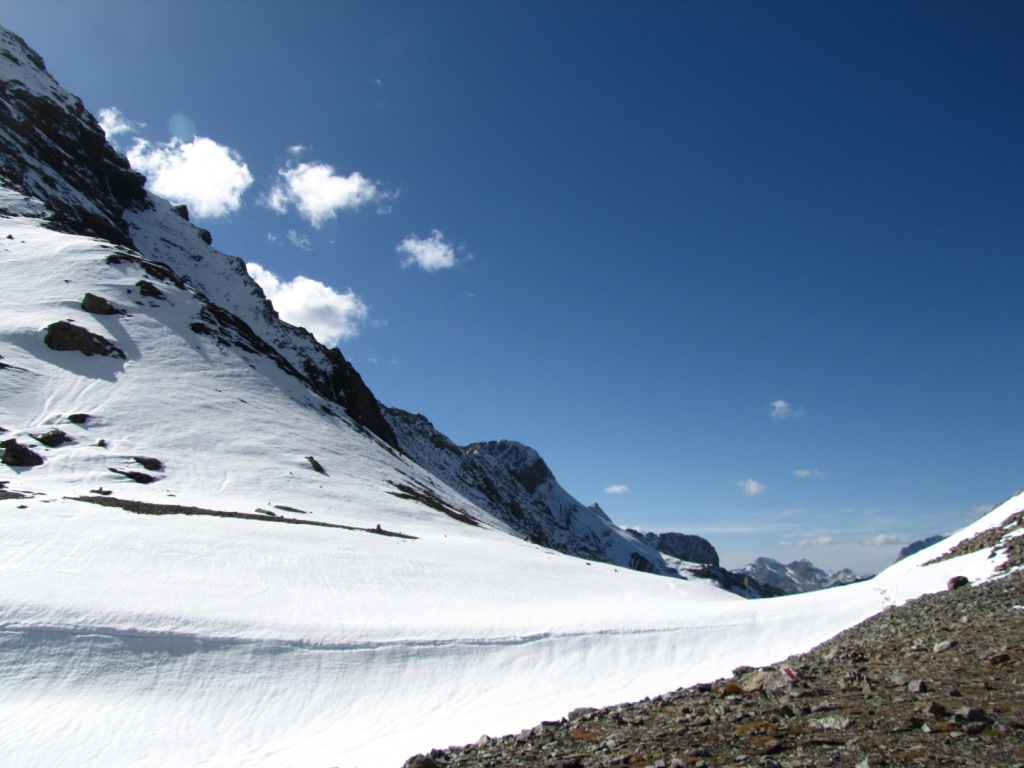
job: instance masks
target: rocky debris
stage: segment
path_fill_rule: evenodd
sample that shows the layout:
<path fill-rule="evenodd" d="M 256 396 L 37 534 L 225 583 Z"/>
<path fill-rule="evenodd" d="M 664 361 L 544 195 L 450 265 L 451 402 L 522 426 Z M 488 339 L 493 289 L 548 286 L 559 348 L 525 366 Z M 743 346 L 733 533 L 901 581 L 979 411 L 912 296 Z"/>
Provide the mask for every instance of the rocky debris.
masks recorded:
<path fill-rule="evenodd" d="M 428 487 L 420 483 L 411 484 L 391 481 L 388 482 L 398 490 L 387 492 L 396 497 L 418 502 L 430 508 L 443 513 L 454 519 L 472 526 L 479 526 L 479 521 L 467 512 L 454 507 L 446 502 Z"/>
<path fill-rule="evenodd" d="M 485 738 L 464 747 L 436 749 L 405 762 L 406 768 L 485 768 L 555 767 L 710 768 L 714 766 L 758 766 L 762 768 L 817 768 L 821 766 L 956 766 L 966 768 L 1024 765 L 1024 570 L 1024 554 L 1008 548 L 1008 574 L 980 585 L 928 595 L 877 615 L 809 652 L 762 669 L 738 668 L 729 678 L 682 689 L 636 703 L 605 708 L 498 738 Z"/>
<path fill-rule="evenodd" d="M 87 356 L 98 355 L 126 359 L 125 353 L 108 340 L 98 335 L 67 321 L 58 321 L 47 327 L 44 342 L 49 348 L 58 351 L 78 351 Z"/>
<path fill-rule="evenodd" d="M 86 424 L 89 420 L 91 418 L 89 414 L 81 413 L 74 413 L 76 414 L 71 414 L 67 417 L 68 421 L 75 424 L 80 425 Z"/>
<path fill-rule="evenodd" d="M 161 300 L 165 300 L 166 298 L 165 294 L 161 291 L 152 283 L 143 279 L 137 282 L 136 286 L 139 290 L 141 296 Z"/>
<path fill-rule="evenodd" d="M 43 457 L 39 455 L 29 448 L 18 443 L 16 439 L 10 439 L 0 442 L 0 446 L 4 449 L 1 460 L 3 464 L 14 467 L 30 467 L 40 465 L 44 463 Z"/>
<path fill-rule="evenodd" d="M 146 473 L 132 470 L 123 470 L 115 468 L 107 468 L 112 472 L 126 477 L 140 484 L 149 484 L 154 482 L 159 479 Z"/>
<path fill-rule="evenodd" d="M 55 428 L 41 435 L 32 435 L 33 439 L 50 448 L 56 448 L 68 442 L 72 442 L 72 438 L 60 429 Z"/>
<path fill-rule="evenodd" d="M 161 471 L 164 469 L 164 465 L 162 461 L 156 458 L 141 456 L 136 456 L 132 459 L 149 471 Z"/>
<path fill-rule="evenodd" d="M 176 515 L 207 516 L 311 526 L 361 532 L 415 541 L 415 536 L 383 529 L 379 525 L 372 529 L 312 520 L 305 520 L 273 515 L 215 510 L 183 505 L 162 504 L 122 499 L 112 496 L 110 491 L 105 491 L 101 488 L 89 492 L 99 496 L 85 496 L 73 497 L 72 500 L 86 502 L 102 506 L 118 508 L 135 514 L 156 515 Z"/>
<path fill-rule="evenodd" d="M 103 315 L 113 315 L 124 314 L 124 312 L 115 308 L 107 299 L 88 292 L 86 292 L 80 305 L 83 310 L 92 314 Z"/>
<path fill-rule="evenodd" d="M 314 471 L 321 474 L 327 474 L 326 471 L 320 462 L 314 457 L 310 455 L 305 457 Z"/>

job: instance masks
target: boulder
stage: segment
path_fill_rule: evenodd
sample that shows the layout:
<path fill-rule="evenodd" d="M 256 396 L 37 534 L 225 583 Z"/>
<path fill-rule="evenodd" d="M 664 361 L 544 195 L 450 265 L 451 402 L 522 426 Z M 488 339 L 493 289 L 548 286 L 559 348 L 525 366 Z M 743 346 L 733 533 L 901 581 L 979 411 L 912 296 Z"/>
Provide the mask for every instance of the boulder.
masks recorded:
<path fill-rule="evenodd" d="M 45 460 L 29 448 L 21 445 L 14 439 L 10 439 L 0 443 L 0 447 L 3 447 L 4 451 L 0 461 L 8 466 L 17 467 L 28 467 L 41 465 Z"/>
<path fill-rule="evenodd" d="M 78 351 L 87 356 L 98 355 L 126 359 L 125 353 L 108 340 L 98 335 L 67 321 L 58 321 L 47 327 L 44 342 L 48 348 L 58 351 Z"/>
<path fill-rule="evenodd" d="M 105 298 L 87 292 L 84 296 L 81 305 L 83 310 L 92 314 L 103 315 L 111 315 L 124 314 L 118 310 Z"/>

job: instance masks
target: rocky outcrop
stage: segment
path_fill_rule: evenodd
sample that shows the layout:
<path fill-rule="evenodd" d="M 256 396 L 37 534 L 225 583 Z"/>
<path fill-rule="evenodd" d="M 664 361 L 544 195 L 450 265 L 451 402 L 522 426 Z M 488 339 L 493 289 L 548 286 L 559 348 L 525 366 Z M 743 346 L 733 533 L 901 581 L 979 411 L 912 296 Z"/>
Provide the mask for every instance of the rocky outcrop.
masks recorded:
<path fill-rule="evenodd" d="M 673 532 L 661 533 L 645 532 L 633 529 L 626 529 L 629 533 L 645 541 L 659 551 L 682 561 L 719 566 L 720 562 L 718 553 L 710 542 L 700 536 Z"/>
<path fill-rule="evenodd" d="M 586 506 L 574 498 L 560 486 L 548 465 L 534 449 L 512 440 L 476 442 L 464 447 L 458 446 L 440 432 L 423 416 L 387 407 L 383 413 L 395 432 L 398 446 L 411 458 L 464 496 L 502 521 L 516 534 L 534 543 L 574 556 L 662 575 L 681 575 L 669 567 L 659 552 L 648 543 L 614 525 L 597 504 Z"/>
<path fill-rule="evenodd" d="M 121 245 L 131 245 L 128 227 L 121 216 L 126 208 L 147 206 L 143 176 L 131 170 L 127 161 L 107 144 L 103 131 L 81 101 L 63 91 L 49 75 L 41 58 L 17 35 L 0 28 L 3 55 L 0 59 L 0 178 L 16 190 L 43 201 L 51 213 L 47 224 L 60 231 L 99 237 Z"/>
<path fill-rule="evenodd" d="M 87 356 L 97 355 L 125 359 L 125 353 L 111 342 L 103 337 L 98 335 L 67 321 L 58 321 L 47 327 L 44 342 L 47 347 L 56 351 L 77 351 Z"/>
<path fill-rule="evenodd" d="M 105 315 L 111 315 L 124 314 L 118 310 L 105 298 L 86 292 L 80 305 L 83 310 L 92 314 Z"/>
<path fill-rule="evenodd" d="M 31 449 L 22 445 L 15 439 L 10 439 L 0 442 L 0 448 L 4 448 L 0 460 L 3 464 L 14 467 L 30 467 L 40 465 L 44 463 L 43 457 L 36 453 Z"/>

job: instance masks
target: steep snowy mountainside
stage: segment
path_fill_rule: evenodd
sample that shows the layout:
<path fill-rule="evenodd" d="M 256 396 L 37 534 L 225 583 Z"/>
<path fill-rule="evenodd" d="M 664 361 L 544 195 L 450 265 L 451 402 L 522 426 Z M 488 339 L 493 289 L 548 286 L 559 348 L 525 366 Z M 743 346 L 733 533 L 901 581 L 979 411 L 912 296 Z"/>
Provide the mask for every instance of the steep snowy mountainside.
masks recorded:
<path fill-rule="evenodd" d="M 351 418 L 335 401 L 321 397 L 290 369 L 289 363 L 234 316 L 209 301 L 169 267 L 109 242 L 48 229 L 39 203 L 4 188 L 0 200 L 5 209 L 36 214 L 0 217 L 0 249 L 6 278 L 0 290 L 5 311 L 0 320 L 0 425 L 6 430 L 2 438 L 31 448 L 46 461 L 6 480 L 14 490 L 80 495 L 103 488 L 135 500 L 198 504 L 247 513 L 273 504 L 301 508 L 307 515 L 276 511 L 277 516 L 372 526 L 386 520 L 367 516 L 370 500 L 386 519 L 388 510 L 417 508 L 412 517 L 461 516 L 504 529 L 504 525 L 463 499 Z M 105 340 L 116 353 L 107 356 L 49 347 L 47 330 L 59 322 Z M 82 304 L 87 293 L 109 304 L 111 314 L 87 311 Z M 55 429 L 64 434 L 63 442 L 50 446 L 38 438 Z M 133 482 L 125 472 L 142 472 L 155 480 L 146 484 Z M 137 457 L 158 459 L 161 468 L 146 471 Z M 316 472 L 308 456 L 313 456 L 326 473 Z M 360 504 L 348 506 L 355 488 Z M 292 500 L 303 496 L 306 507 Z"/>
<path fill-rule="evenodd" d="M 13 33 L 0 31 L 0 96 L 0 175 L 10 189 L 43 202 L 47 210 L 46 227 L 69 233 L 96 237 L 134 251 L 125 260 L 141 258 L 169 267 L 178 279 L 211 305 L 206 314 L 220 318 L 207 326 L 234 328 L 227 334 L 263 340 L 261 352 L 276 356 L 294 376 L 321 396 L 343 407 L 360 424 L 393 445 L 395 439 L 383 417 L 375 397 L 338 349 L 326 349 L 307 331 L 283 322 L 247 273 L 243 261 L 212 249 L 207 233 L 192 226 L 165 201 L 145 193 L 143 177 L 130 169 L 126 160 L 107 144 L 103 131 L 77 98 L 65 92 L 44 69 L 42 59 Z"/>
<path fill-rule="evenodd" d="M 585 506 L 562 488 L 545 462 L 534 449 L 510 440 L 481 442 L 459 447 L 437 430 L 424 416 L 388 407 L 385 414 L 397 436 L 398 445 L 416 461 L 477 505 L 490 511 L 527 540 L 578 557 L 664 575 L 678 575 L 655 547 L 615 525 L 597 505 Z"/>

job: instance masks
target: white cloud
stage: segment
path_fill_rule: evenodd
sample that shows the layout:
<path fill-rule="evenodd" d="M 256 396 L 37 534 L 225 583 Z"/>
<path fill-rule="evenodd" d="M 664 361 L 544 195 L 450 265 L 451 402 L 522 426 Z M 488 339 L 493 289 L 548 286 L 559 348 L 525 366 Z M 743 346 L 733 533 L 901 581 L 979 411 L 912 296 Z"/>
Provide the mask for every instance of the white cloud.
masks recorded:
<path fill-rule="evenodd" d="M 123 134 L 134 133 L 144 126 L 128 121 L 116 107 L 109 107 L 107 108 L 101 108 L 98 113 L 98 122 L 105 134 L 107 139 L 114 142 L 116 136 Z"/>
<path fill-rule="evenodd" d="M 795 407 L 789 403 L 780 399 L 769 404 L 771 418 L 775 421 L 781 421 L 800 417 L 804 415 L 803 409 Z"/>
<path fill-rule="evenodd" d="M 820 478 L 824 477 L 825 473 L 816 469 L 797 469 L 792 472 L 797 477 L 802 479 L 811 477 Z"/>
<path fill-rule="evenodd" d="M 415 264 L 424 270 L 429 272 L 453 267 L 456 263 L 455 250 L 452 245 L 444 241 L 444 234 L 437 230 L 432 230 L 431 236 L 427 238 L 419 238 L 414 235 L 408 235 L 396 248 L 396 252 L 407 255 L 402 264 L 403 268 Z"/>
<path fill-rule="evenodd" d="M 973 506 L 970 511 L 971 515 L 978 518 L 982 517 L 997 508 L 995 504 L 982 504 Z"/>
<path fill-rule="evenodd" d="M 287 238 L 292 244 L 301 249 L 306 250 L 311 250 L 311 243 L 309 238 L 296 232 L 295 230 L 291 229 L 287 231 Z"/>
<path fill-rule="evenodd" d="M 256 263 L 249 262 L 246 266 L 250 275 L 260 286 L 279 314 L 286 322 L 306 328 L 322 343 L 329 346 L 336 344 L 340 340 L 351 338 L 358 334 L 360 325 L 367 318 L 369 310 L 365 303 L 349 289 L 344 293 L 338 293 L 332 288 L 318 281 L 299 276 L 290 281 L 283 281 L 276 275 Z"/>
<path fill-rule="evenodd" d="M 368 203 L 385 199 L 390 196 L 377 185 L 356 171 L 347 176 L 339 176 L 333 167 L 324 163 L 293 163 L 289 162 L 288 166 L 278 171 L 279 179 L 264 199 L 264 203 L 274 211 L 283 214 L 293 205 L 300 215 L 317 229 L 336 216 L 339 211 L 358 208 Z M 301 146 L 289 147 L 289 152 L 296 156 L 304 150 Z"/>
<path fill-rule="evenodd" d="M 628 492 L 629 490 L 628 486 L 624 484 L 614 484 L 604 488 L 604 493 L 609 494 L 623 494 Z"/>
<path fill-rule="evenodd" d="M 904 542 L 900 536 L 893 534 L 879 534 L 870 539 L 858 543 L 864 546 L 877 547 L 896 545 L 902 545 Z"/>
<path fill-rule="evenodd" d="M 187 143 L 176 138 L 166 143 L 154 144 L 139 138 L 128 152 L 127 157 L 133 168 L 147 175 L 147 189 L 176 203 L 186 203 L 192 213 L 201 218 L 213 218 L 226 215 L 240 209 L 242 196 L 254 180 L 246 164 L 236 151 L 207 138 L 197 136 Z"/>
<path fill-rule="evenodd" d="M 794 547 L 802 549 L 806 549 L 820 547 L 834 546 L 842 544 L 842 541 L 830 536 L 821 536 L 813 538 L 792 542 L 784 541 L 779 544 L 784 547 Z"/>
<path fill-rule="evenodd" d="M 766 486 L 755 480 L 751 479 L 737 481 L 737 485 L 742 491 L 744 493 L 752 496 L 761 494 L 766 490 Z"/>

